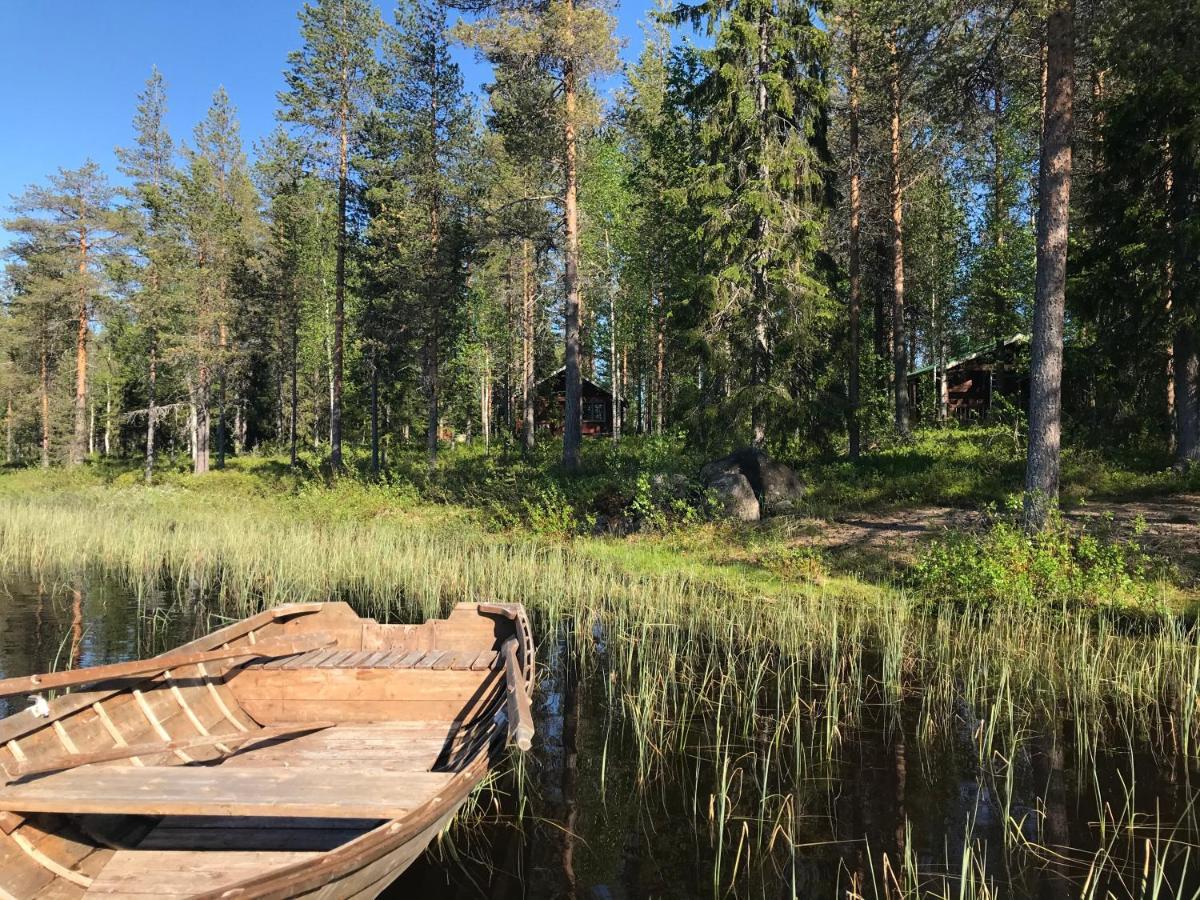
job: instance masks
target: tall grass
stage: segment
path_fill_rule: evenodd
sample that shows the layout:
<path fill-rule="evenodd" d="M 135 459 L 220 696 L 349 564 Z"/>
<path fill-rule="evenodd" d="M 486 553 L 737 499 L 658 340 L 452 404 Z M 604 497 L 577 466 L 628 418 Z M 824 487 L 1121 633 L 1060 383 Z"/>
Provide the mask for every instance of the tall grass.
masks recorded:
<path fill-rule="evenodd" d="M 693 806 L 709 819 L 718 861 L 711 872 L 714 894 L 745 883 L 751 870 L 781 873 L 802 843 L 808 819 L 826 803 L 848 742 L 874 728 L 915 737 L 918 760 L 970 737 L 978 778 L 1002 799 L 1005 821 L 1014 818 L 1014 771 L 1027 769 L 1045 722 L 1071 721 L 1075 751 L 1083 761 L 1116 736 L 1194 769 L 1200 738 L 1200 645 L 1193 627 L 1167 614 L 1133 635 L 1121 621 L 1102 614 L 1009 606 L 925 609 L 897 590 L 847 596 L 834 587 L 806 587 L 767 598 L 679 571 L 637 575 L 562 545 L 489 532 L 454 508 L 405 505 L 364 488 L 265 496 L 246 490 L 122 489 L 76 485 L 57 491 L 11 491 L 0 486 L 0 570 L 53 575 L 87 569 L 136 587 L 169 582 L 179 589 L 214 596 L 237 612 L 279 602 L 343 597 L 379 617 L 413 620 L 436 615 L 463 599 L 526 603 L 544 639 L 562 633 L 582 672 L 620 721 L 612 739 L 634 746 L 637 778 L 645 786 L 678 775 L 681 758 L 694 768 Z M 980 850 L 968 837 L 932 890 L 939 896 L 995 896 Z M 892 858 L 878 883 L 892 896 L 919 896 L 930 886 L 909 846 Z M 1015 825 L 1009 850 L 1025 853 L 1038 844 Z"/>

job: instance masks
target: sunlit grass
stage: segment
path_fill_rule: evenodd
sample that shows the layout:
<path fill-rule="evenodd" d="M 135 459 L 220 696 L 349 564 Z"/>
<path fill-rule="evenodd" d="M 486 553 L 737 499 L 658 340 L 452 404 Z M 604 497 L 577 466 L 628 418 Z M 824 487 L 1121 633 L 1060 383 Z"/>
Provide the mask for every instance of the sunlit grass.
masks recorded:
<path fill-rule="evenodd" d="M 694 816 L 708 821 L 719 861 L 712 874 L 715 894 L 766 867 L 779 874 L 801 844 L 853 737 L 881 721 L 907 722 L 919 755 L 971 738 L 978 774 L 1010 810 L 1015 770 L 1024 768 L 1047 722 L 1071 721 L 1075 752 L 1083 762 L 1115 739 L 1193 768 L 1199 756 L 1200 650 L 1193 627 L 1166 611 L 1136 627 L 1096 610 L 945 605 L 931 608 L 892 585 L 870 585 L 822 570 L 819 560 L 782 548 L 768 533 L 744 533 L 713 525 L 629 539 L 545 540 L 495 529 L 485 516 L 456 504 L 430 504 L 406 488 L 340 482 L 332 488 L 273 469 L 219 473 L 202 479 L 169 478 L 160 487 L 98 483 L 92 474 L 0 476 L 0 570 L 52 575 L 90 570 L 134 586 L 169 583 L 181 592 L 216 597 L 234 612 L 284 601 L 344 598 L 373 615 L 411 621 L 442 613 L 461 599 L 522 602 L 531 610 L 542 643 L 562 640 L 613 717 L 612 740 L 632 749 L 639 784 L 677 776 L 680 758 L 696 768 Z M 906 856 L 890 858 L 875 887 L 894 896 L 995 896 L 976 845 L 967 840 L 936 879 Z M 1012 840 L 1012 853 L 1031 853 L 1030 840 Z"/>

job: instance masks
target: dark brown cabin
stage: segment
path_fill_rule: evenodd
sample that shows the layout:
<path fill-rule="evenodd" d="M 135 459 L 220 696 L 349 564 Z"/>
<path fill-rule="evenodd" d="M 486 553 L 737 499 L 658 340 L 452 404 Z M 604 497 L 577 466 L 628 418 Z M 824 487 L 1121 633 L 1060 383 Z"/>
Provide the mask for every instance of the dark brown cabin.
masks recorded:
<path fill-rule="evenodd" d="M 537 393 L 535 401 L 535 424 L 538 431 L 547 431 L 554 434 L 562 434 L 565 404 L 565 369 L 561 368 L 537 383 Z M 613 433 L 613 397 L 611 393 L 584 376 L 582 380 L 582 433 L 586 436 L 607 436 Z"/>
<path fill-rule="evenodd" d="M 1003 396 L 1014 406 L 1027 409 L 1029 382 L 1027 349 L 1029 342 L 1029 335 L 1017 334 L 1007 339 L 969 351 L 965 354 L 937 365 L 932 363 L 910 371 L 908 375 L 908 389 L 910 408 L 915 416 L 919 411 L 932 412 L 939 419 L 955 418 L 960 421 L 974 421 L 986 418 L 992 409 L 997 397 Z"/>

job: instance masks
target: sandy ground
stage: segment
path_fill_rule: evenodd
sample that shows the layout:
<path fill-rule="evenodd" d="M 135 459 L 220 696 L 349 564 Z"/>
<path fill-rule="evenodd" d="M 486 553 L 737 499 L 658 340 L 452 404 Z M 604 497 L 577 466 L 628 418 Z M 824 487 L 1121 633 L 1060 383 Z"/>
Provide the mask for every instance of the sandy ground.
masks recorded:
<path fill-rule="evenodd" d="M 1066 512 L 1068 519 L 1085 524 L 1090 528 L 1113 528 L 1118 534 L 1132 535 L 1140 517 L 1146 528 L 1137 538 L 1146 549 L 1174 560 L 1184 572 L 1194 578 L 1200 577 L 1200 495 L 1188 494 L 1148 500 L 1121 502 L 1094 502 Z M 970 528 L 981 523 L 982 514 L 974 511 L 932 506 L 842 517 L 835 521 L 823 523 L 806 542 L 840 553 L 866 557 L 885 555 L 901 561 L 909 560 L 921 537 L 946 528 Z"/>

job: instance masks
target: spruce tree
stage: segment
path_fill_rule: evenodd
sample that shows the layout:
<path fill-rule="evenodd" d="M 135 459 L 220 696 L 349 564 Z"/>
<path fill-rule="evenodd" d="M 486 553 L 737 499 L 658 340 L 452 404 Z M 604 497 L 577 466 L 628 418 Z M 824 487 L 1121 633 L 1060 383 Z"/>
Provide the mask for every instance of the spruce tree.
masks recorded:
<path fill-rule="evenodd" d="M 130 243 L 139 261 L 136 291 L 132 295 L 134 314 L 146 340 L 146 425 L 144 479 L 148 483 L 152 482 L 156 455 L 155 430 L 159 415 L 157 390 L 159 370 L 164 352 L 163 339 L 170 331 L 170 306 L 174 294 L 175 270 L 179 262 L 180 248 L 170 225 L 171 207 L 171 188 L 176 179 L 174 142 L 165 124 L 167 104 L 165 80 L 158 69 L 154 68 L 139 99 L 134 119 L 135 143 L 130 147 L 116 149 L 120 170 L 132 183 L 127 195 L 130 201 Z"/>
<path fill-rule="evenodd" d="M 369 105 L 371 81 L 376 70 L 375 43 L 381 28 L 380 16 L 369 0 L 319 0 L 314 4 L 306 3 L 299 15 L 304 46 L 290 54 L 285 78 L 289 89 L 279 95 L 281 121 L 298 124 L 318 137 L 326 161 L 332 166 L 337 186 L 337 249 L 333 322 L 330 413 L 331 464 L 336 471 L 342 467 L 342 398 L 343 394 L 346 269 L 348 246 L 348 219 L 347 206 L 351 191 L 351 160 L 358 151 L 360 128 Z"/>
<path fill-rule="evenodd" d="M 794 321 L 797 308 L 817 303 L 826 292 L 815 262 L 821 247 L 827 198 L 827 38 L 808 3 L 790 0 L 712 0 L 686 10 L 691 21 L 706 23 L 715 45 L 701 54 L 707 72 L 698 89 L 704 119 L 701 134 L 707 157 L 695 200 L 703 204 L 708 252 L 706 267 L 714 300 L 713 330 L 729 334 L 734 356 L 749 360 L 749 378 L 739 385 L 735 402 L 750 413 L 751 441 L 758 447 L 766 441 L 772 407 L 780 391 L 783 373 L 774 365 L 773 348 Z"/>

